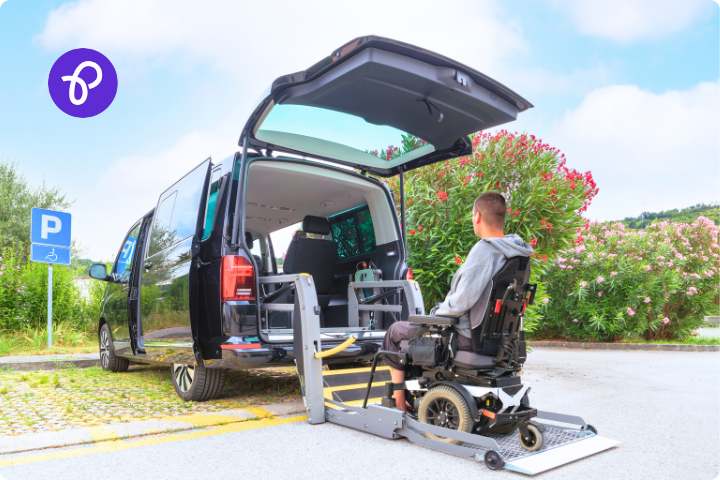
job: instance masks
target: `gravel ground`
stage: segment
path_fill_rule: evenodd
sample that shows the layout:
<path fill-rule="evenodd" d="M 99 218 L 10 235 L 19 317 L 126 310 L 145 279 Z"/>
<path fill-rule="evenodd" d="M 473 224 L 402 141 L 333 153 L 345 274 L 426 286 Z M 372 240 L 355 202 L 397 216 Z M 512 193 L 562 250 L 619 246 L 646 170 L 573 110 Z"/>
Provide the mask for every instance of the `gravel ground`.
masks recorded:
<path fill-rule="evenodd" d="M 168 368 L 133 365 L 127 373 L 113 374 L 96 367 L 85 369 L 65 369 L 52 372 L 0 372 L 0 435 L 17 435 L 36 432 L 53 431 L 76 426 L 90 426 L 113 422 L 123 422 L 190 413 L 211 412 L 254 404 L 261 404 L 296 399 L 300 393 L 297 377 L 289 368 L 229 372 L 223 396 L 217 400 L 200 403 L 189 403 L 181 401 L 174 391 Z"/>
<path fill-rule="evenodd" d="M 539 475 L 543 479 L 600 479 L 604 480 L 671 479 L 709 480 L 717 477 L 720 446 L 720 354 L 687 352 L 631 352 L 534 349 L 526 368 L 525 381 L 533 386 L 531 401 L 540 409 L 579 415 L 598 428 L 599 434 L 623 442 L 618 447 Z M 314 426 L 303 422 L 107 452 L 1 468 L 0 473 L 8 480 L 40 479 L 52 472 L 53 480 L 94 480 L 100 471 L 105 478 L 120 479 L 151 478 L 158 480 L 184 478 L 232 478 L 242 471 L 256 478 L 366 479 L 370 478 L 423 479 L 458 478 L 517 479 L 526 477 L 509 471 L 490 471 L 476 461 L 453 456 L 420 447 L 403 440 L 392 441 L 328 423 Z"/>

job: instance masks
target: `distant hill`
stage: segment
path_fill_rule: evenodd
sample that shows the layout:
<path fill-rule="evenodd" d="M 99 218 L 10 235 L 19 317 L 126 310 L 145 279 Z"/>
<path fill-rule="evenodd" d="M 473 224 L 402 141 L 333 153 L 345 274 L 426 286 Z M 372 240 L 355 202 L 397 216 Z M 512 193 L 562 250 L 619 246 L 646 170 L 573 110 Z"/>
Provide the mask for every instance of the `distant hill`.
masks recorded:
<path fill-rule="evenodd" d="M 620 221 L 628 228 L 639 229 L 643 228 L 653 223 L 664 221 L 683 223 L 693 223 L 699 216 L 704 216 L 714 221 L 716 225 L 720 223 L 720 205 L 714 203 L 712 204 L 699 204 L 678 210 L 676 209 L 656 213 L 652 212 L 645 212 L 637 217 L 627 217 Z"/>

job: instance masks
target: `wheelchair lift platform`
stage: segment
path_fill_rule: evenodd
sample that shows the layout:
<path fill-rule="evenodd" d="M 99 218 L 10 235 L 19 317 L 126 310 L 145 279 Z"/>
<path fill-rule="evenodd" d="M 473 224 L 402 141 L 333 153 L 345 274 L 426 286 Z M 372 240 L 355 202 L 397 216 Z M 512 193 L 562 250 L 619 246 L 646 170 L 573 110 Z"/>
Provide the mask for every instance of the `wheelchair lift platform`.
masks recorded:
<path fill-rule="evenodd" d="M 617 446 L 621 442 L 596 435 L 595 429 L 578 416 L 539 411 L 534 419 L 545 426 L 545 443 L 540 450 L 532 452 L 522 448 L 517 431 L 507 434 L 473 434 L 420 422 L 398 409 L 379 405 L 385 383 L 390 381 L 389 367 L 367 368 L 323 371 L 323 359 L 341 351 L 362 337 L 363 333 L 350 334 L 344 343 L 327 350 L 322 350 L 319 311 L 312 276 L 299 274 L 287 276 L 279 280 L 294 282 L 296 287 L 294 310 L 294 351 L 309 423 L 314 424 L 329 422 L 391 439 L 405 438 L 413 443 L 463 457 L 470 457 L 484 463 L 492 470 L 503 468 L 529 475 L 534 475 Z M 428 437 L 426 433 L 457 441 L 451 444 Z M 381 352 L 377 352 L 376 361 Z"/>

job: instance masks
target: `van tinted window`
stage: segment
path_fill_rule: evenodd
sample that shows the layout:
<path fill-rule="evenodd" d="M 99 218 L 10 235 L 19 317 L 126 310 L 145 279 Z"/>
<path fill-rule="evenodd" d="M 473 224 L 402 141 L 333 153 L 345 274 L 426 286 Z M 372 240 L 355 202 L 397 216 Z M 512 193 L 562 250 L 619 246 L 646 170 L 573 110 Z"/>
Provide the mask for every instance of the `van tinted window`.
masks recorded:
<path fill-rule="evenodd" d="M 329 219 L 331 227 L 333 238 L 338 245 L 338 257 L 343 258 L 350 257 L 370 252 L 375 251 L 377 247 L 372 219 L 368 206 L 364 206 L 330 217 Z"/>
<path fill-rule="evenodd" d="M 208 163 L 204 162 L 174 185 L 172 189 L 161 197 L 152 228 L 148 249 L 148 257 L 172 245 L 193 235 L 195 230 L 204 182 Z"/>
<path fill-rule="evenodd" d="M 204 230 L 202 240 L 207 239 L 210 235 L 214 218 L 217 199 L 219 191 L 219 179 L 222 173 L 222 169 L 218 168 L 212 172 L 210 188 L 209 188 L 205 219 L 204 226 Z"/>

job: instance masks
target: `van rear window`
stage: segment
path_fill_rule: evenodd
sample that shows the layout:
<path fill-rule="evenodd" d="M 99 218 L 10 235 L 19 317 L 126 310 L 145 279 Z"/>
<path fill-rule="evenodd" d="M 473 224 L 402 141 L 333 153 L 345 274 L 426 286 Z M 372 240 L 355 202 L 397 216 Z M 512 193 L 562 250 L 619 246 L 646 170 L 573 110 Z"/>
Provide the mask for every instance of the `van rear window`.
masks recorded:
<path fill-rule="evenodd" d="M 351 257 L 374 251 L 377 249 L 374 229 L 372 219 L 367 205 L 330 217 L 330 221 L 333 238 L 338 245 L 338 258 L 344 258 Z"/>

